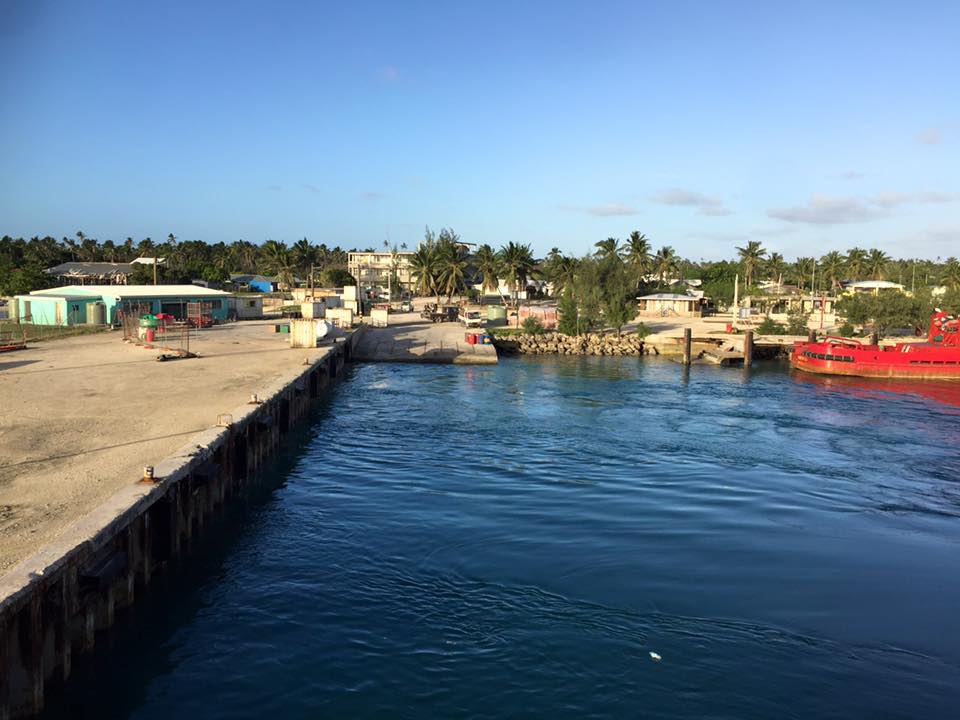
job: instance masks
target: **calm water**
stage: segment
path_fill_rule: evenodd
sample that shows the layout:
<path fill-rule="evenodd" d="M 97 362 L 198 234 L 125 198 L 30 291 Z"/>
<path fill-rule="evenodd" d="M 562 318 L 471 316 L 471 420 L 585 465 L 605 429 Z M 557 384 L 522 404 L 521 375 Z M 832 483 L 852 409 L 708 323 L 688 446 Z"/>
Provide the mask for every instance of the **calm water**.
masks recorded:
<path fill-rule="evenodd" d="M 506 361 L 494 368 L 371 365 L 354 368 L 283 456 L 267 469 L 264 487 L 221 518 L 192 559 L 125 619 L 94 658 L 78 663 L 74 681 L 49 716 L 128 717 L 532 718 L 645 717 L 696 718 L 957 717 L 960 698 L 960 407 L 898 386 L 863 382 L 828 383 L 792 375 L 779 366 L 741 370 L 694 366 L 687 376 L 673 363 L 599 358 Z"/>

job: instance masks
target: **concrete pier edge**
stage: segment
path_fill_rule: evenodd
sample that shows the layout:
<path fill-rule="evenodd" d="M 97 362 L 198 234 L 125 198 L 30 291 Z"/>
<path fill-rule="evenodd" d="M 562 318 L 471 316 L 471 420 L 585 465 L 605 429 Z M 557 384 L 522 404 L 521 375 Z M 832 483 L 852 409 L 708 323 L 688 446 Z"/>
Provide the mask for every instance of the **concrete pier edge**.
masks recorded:
<path fill-rule="evenodd" d="M 229 495 L 273 452 L 283 434 L 307 415 L 310 406 L 351 358 L 351 349 L 366 330 L 362 325 L 340 341 L 320 348 L 325 351 L 258 392 L 258 403 L 241 405 L 229 413 L 230 425 L 216 426 L 217 414 L 212 412 L 211 427 L 192 436 L 182 447 L 155 465 L 153 483 L 136 483 L 136 478 L 98 507 L 66 528 L 60 535 L 0 577 L 0 720 L 32 716 L 42 710 L 47 682 L 68 680 L 73 653 L 91 649 L 96 641 L 96 632 L 112 626 L 114 609 L 132 604 L 137 594 L 171 557 L 181 554 L 195 529 L 202 527 L 204 518 L 221 507 Z"/>

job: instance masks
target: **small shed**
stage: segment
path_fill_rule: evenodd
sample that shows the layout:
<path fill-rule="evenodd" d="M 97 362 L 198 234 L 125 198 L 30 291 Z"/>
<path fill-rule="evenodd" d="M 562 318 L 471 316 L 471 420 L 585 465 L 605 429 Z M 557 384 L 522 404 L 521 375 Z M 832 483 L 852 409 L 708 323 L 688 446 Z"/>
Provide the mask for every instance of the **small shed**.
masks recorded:
<path fill-rule="evenodd" d="M 231 306 L 234 317 L 239 320 L 260 319 L 263 317 L 263 297 L 259 295 L 244 295 L 233 296 L 231 299 Z"/>
<path fill-rule="evenodd" d="M 662 293 L 658 293 L 637 297 L 640 315 L 651 317 L 655 316 L 660 317 L 674 316 L 681 317 L 701 317 L 703 310 L 704 298 L 684 294 Z"/>

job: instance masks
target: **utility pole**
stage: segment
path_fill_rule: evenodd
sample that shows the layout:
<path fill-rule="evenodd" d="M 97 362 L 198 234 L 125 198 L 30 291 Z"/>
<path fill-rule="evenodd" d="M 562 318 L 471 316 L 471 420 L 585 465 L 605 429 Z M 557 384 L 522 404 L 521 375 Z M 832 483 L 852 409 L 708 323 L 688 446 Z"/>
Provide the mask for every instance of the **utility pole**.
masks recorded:
<path fill-rule="evenodd" d="M 158 285 L 157 278 L 157 258 L 155 253 L 153 260 L 153 285 Z"/>

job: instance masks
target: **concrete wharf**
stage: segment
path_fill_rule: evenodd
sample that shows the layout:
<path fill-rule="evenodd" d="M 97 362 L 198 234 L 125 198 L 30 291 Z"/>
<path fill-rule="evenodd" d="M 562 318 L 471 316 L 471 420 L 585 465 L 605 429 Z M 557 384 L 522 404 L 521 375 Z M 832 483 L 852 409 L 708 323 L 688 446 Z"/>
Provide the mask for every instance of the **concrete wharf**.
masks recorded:
<path fill-rule="evenodd" d="M 419 317 L 418 313 L 390 314 L 389 324 L 385 327 L 368 327 L 353 352 L 353 360 L 372 362 L 397 362 L 459 364 L 496 364 L 498 360 L 497 351 L 492 344 L 470 344 L 464 339 L 468 330 L 456 322 L 433 323 Z"/>
<path fill-rule="evenodd" d="M 0 363 L 0 462 L 0 544 L 5 572 L 0 578 L 0 720 L 30 716 L 42 711 L 46 688 L 67 682 L 75 656 L 92 648 L 114 621 L 115 613 L 146 592 L 151 580 L 191 548 L 210 516 L 252 479 L 258 468 L 342 371 L 365 328 L 338 336 L 317 349 L 290 349 L 287 334 L 272 334 L 272 323 L 248 322 L 202 330 L 191 346 L 201 357 L 159 364 L 156 351 L 125 344 L 113 332 L 33 346 Z"/>

